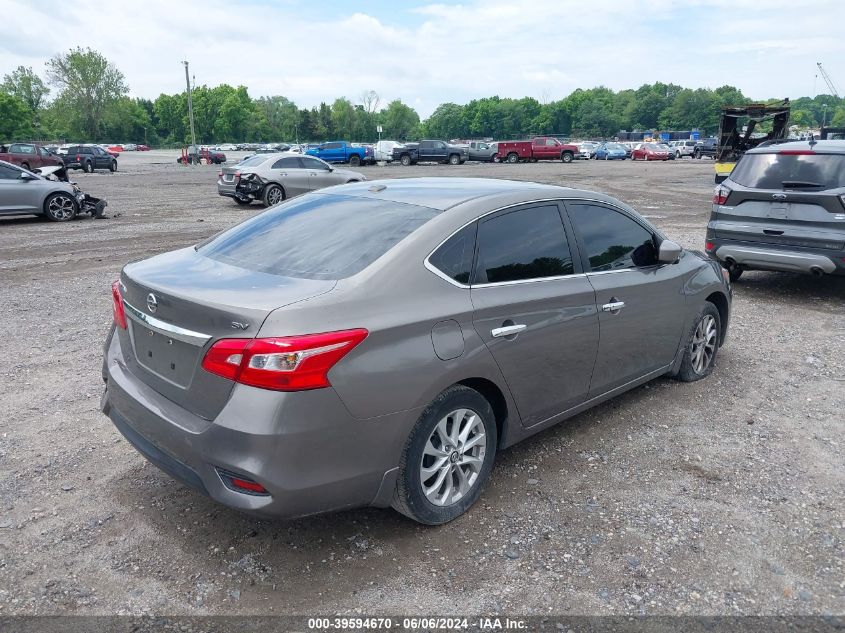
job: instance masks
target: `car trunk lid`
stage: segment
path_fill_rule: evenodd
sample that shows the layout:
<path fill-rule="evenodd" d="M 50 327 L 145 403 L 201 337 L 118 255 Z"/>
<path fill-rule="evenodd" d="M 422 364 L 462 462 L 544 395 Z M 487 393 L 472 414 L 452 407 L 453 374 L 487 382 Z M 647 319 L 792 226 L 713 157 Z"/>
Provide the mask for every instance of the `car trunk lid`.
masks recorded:
<path fill-rule="evenodd" d="M 206 372 L 201 365 L 205 352 L 216 341 L 222 338 L 253 338 L 269 313 L 276 309 L 330 291 L 336 281 L 292 278 L 249 270 L 203 256 L 190 247 L 127 265 L 121 277 L 121 290 L 127 318 L 127 330 L 119 330 L 128 368 L 134 375 L 164 396 L 195 414 L 212 420 L 227 402 L 234 383 Z"/>

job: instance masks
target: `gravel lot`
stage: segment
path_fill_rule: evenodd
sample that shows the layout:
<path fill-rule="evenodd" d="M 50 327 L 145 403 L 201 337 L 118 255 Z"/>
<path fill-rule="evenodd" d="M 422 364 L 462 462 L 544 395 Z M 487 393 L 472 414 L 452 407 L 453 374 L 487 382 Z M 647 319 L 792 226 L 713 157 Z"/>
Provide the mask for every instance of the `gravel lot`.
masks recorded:
<path fill-rule="evenodd" d="M 110 219 L 57 225 L 35 218 L 0 219 L 0 371 L 3 381 L 0 420 L 0 614 L 313 614 L 317 613 L 726 614 L 845 614 L 845 453 L 842 436 L 845 389 L 845 280 L 749 272 L 734 287 L 734 313 L 728 339 L 710 379 L 688 385 L 661 378 L 499 454 L 490 485 L 470 513 L 441 528 L 423 528 L 388 510 L 362 510 L 287 523 L 256 520 L 215 504 L 146 464 L 99 411 L 101 347 L 112 317 L 109 285 L 126 261 L 191 244 L 260 211 L 258 204 L 244 209 L 216 195 L 216 167 L 179 167 L 175 151 L 122 155 L 119 173 L 74 174 L 84 191 L 107 199 Z M 683 245 L 702 249 L 713 179 L 710 161 L 683 160 L 666 163 L 599 162 L 362 168 L 369 178 L 425 175 L 493 176 L 579 186 L 606 192 L 634 206 Z"/>

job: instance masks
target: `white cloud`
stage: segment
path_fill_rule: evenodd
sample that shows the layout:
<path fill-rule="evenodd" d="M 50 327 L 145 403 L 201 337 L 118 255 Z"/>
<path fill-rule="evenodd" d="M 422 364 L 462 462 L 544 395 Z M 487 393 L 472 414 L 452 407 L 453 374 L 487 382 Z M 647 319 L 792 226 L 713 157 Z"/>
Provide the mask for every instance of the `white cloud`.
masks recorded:
<path fill-rule="evenodd" d="M 268 4 L 230 0 L 185 1 L 149 0 L 142 3 L 105 3 L 100 0 L 81 0 L 71 3 L 6 0 L 4 41 L 0 46 L 0 75 L 23 63 L 42 72 L 45 59 L 74 45 L 97 48 L 123 71 L 134 95 L 154 98 L 161 92 L 173 93 L 184 89 L 184 72 L 178 61 L 187 58 L 199 84 L 247 84 L 252 95 L 282 94 L 307 107 L 345 95 L 354 101 L 366 89 L 376 89 L 384 103 L 396 97 L 415 105 L 425 117 L 441 102 L 458 102 L 489 95 L 559 99 L 578 87 L 603 85 L 619 90 L 659 80 L 695 87 L 733 84 L 754 98 L 808 95 L 812 90 L 818 60 L 845 87 L 845 41 L 838 32 L 845 10 L 840 0 L 807 0 L 796 12 L 794 0 L 771 0 L 762 7 L 755 0 L 662 0 L 585 2 L 572 0 L 468 0 L 463 4 L 432 3 L 409 11 L 399 4 L 375 16 L 344 8 L 342 3 L 324 4 L 321 19 L 306 19 L 298 0 Z"/>

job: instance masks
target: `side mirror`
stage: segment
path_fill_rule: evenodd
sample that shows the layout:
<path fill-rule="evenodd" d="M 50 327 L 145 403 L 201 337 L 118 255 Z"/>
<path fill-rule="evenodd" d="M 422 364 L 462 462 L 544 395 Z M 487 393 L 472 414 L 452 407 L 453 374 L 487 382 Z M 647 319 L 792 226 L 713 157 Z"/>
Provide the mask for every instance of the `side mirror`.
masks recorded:
<path fill-rule="evenodd" d="M 35 180 L 36 178 L 33 174 L 25 172 L 21 172 L 21 173 L 18 179 L 26 181 Z"/>
<path fill-rule="evenodd" d="M 658 262 L 664 264 L 674 264 L 679 260 L 682 249 L 680 245 L 673 241 L 665 238 L 660 244 L 658 254 Z"/>

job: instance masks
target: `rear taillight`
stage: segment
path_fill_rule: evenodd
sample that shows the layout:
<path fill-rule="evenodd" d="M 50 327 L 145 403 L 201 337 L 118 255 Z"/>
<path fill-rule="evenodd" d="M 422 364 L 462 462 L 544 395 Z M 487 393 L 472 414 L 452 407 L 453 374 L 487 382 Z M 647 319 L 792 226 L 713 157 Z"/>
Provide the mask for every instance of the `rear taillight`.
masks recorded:
<path fill-rule="evenodd" d="M 245 339 L 223 339 L 218 341 L 208 350 L 202 363 L 203 368 L 209 372 L 239 383 L 266 389 L 282 391 L 296 391 L 322 388 L 330 386 L 327 374 L 337 362 L 369 335 L 364 328 L 344 331 L 275 338 Z"/>
<path fill-rule="evenodd" d="M 705 244 L 705 249 L 707 252 L 711 252 L 714 250 L 715 246 L 714 242 L 706 241 Z"/>
<path fill-rule="evenodd" d="M 719 185 L 714 189 L 713 203 L 719 205 L 724 205 L 726 202 L 731 192 L 729 188 L 723 185 Z"/>
<path fill-rule="evenodd" d="M 81 155 L 77 154 L 76 159 L 77 162 L 81 162 Z"/>
<path fill-rule="evenodd" d="M 240 177 L 241 177 L 241 173 L 240 171 L 236 171 L 234 175 L 234 179 L 236 182 L 239 181 Z"/>
<path fill-rule="evenodd" d="M 122 329 L 127 329 L 126 315 L 120 290 L 120 280 L 113 282 L 112 286 L 113 308 L 113 319 L 115 324 Z"/>
<path fill-rule="evenodd" d="M 218 173 L 218 178 L 222 179 L 223 175 L 223 173 L 221 169 Z"/>

